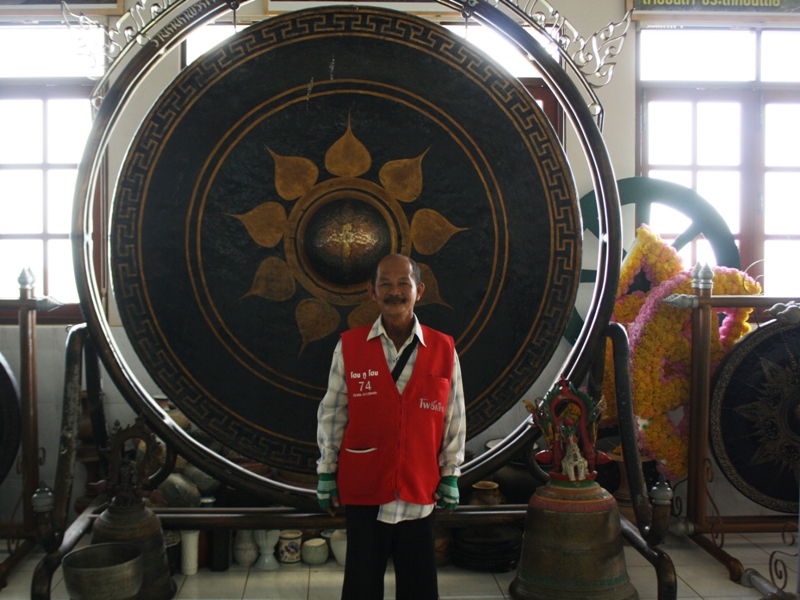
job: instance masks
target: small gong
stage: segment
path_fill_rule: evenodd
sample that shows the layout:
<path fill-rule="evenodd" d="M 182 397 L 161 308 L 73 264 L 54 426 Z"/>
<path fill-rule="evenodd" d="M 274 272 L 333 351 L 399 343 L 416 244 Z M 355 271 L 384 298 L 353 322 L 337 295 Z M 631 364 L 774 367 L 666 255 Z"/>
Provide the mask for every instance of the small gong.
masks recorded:
<path fill-rule="evenodd" d="M 719 367 L 714 383 L 710 411 L 710 429 L 713 452 L 722 471 L 734 487 L 751 500 L 769 509 L 790 513 L 797 513 L 800 464 L 800 326 L 778 321 L 773 321 L 760 327 L 737 344 Z"/>

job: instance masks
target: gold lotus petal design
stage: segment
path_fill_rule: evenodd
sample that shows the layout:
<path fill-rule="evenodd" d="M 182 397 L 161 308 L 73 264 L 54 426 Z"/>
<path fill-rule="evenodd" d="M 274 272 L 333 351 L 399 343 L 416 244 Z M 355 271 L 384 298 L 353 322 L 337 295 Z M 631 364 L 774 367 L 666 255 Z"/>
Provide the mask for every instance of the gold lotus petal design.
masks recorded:
<path fill-rule="evenodd" d="M 277 193 L 285 200 L 290 201 L 295 200 L 303 195 L 315 185 L 320 171 L 312 161 L 303 157 L 293 156 L 281 156 L 267 148 L 275 162 L 275 185 Z"/>
<path fill-rule="evenodd" d="M 441 297 L 440 295 L 438 282 L 432 269 L 427 264 L 418 263 L 422 283 L 425 285 L 425 290 L 423 295 L 416 305 L 439 304 L 451 308 Z"/>
<path fill-rule="evenodd" d="M 348 325 L 350 329 L 365 325 L 372 325 L 376 320 L 380 314 L 380 310 L 375 302 L 371 300 L 363 303 L 351 311 L 348 317 Z"/>
<path fill-rule="evenodd" d="M 388 162 L 382 167 L 379 173 L 379 179 L 384 188 L 397 200 L 408 203 L 415 201 L 421 192 L 423 185 L 423 178 L 421 164 L 427 150 L 417 157 L 409 159 L 401 159 Z"/>
<path fill-rule="evenodd" d="M 451 224 L 443 215 L 432 209 L 420 209 L 414 215 L 411 225 L 411 236 L 415 249 L 422 254 L 430 255 L 439 251 L 455 233 L 466 230 L 468 228 L 459 228 Z"/>
<path fill-rule="evenodd" d="M 307 298 L 298 303 L 295 313 L 296 319 L 303 343 L 300 353 L 309 343 L 323 338 L 334 332 L 339 325 L 341 318 L 337 310 L 327 302 L 314 298 Z"/>
<path fill-rule="evenodd" d="M 371 166 L 371 155 L 367 149 L 355 136 L 352 132 L 349 117 L 346 133 L 327 150 L 325 157 L 325 168 L 331 174 L 342 177 L 357 177 L 367 172 Z"/>
<path fill-rule="evenodd" d="M 358 178 L 370 170 L 372 161 L 368 148 L 354 135 L 349 116 L 345 133 L 329 147 L 324 157 L 325 170 L 335 177 L 318 184 L 320 169 L 311 160 L 301 156 L 281 156 L 265 146 L 275 162 L 274 186 L 278 196 L 284 201 L 297 201 L 288 217 L 283 203 L 273 201 L 265 202 L 245 214 L 230 215 L 244 224 L 252 240 L 261 247 L 275 248 L 287 234 L 287 226 L 300 227 L 309 199 L 314 199 L 317 192 L 348 188 L 366 181 Z M 285 258 L 271 257 L 262 261 L 255 275 L 251 290 L 243 297 L 256 296 L 279 302 L 290 300 L 295 294 L 298 283 L 315 297 L 320 291 L 293 271 L 292 261 Z M 420 196 L 423 186 L 422 162 L 429 149 L 416 157 L 390 161 L 381 166 L 378 177 L 387 196 L 385 200 L 402 213 L 399 202 L 412 203 Z M 301 354 L 307 345 L 335 333 L 343 319 L 337 309 L 327 300 L 313 297 L 300 300 L 295 309 L 295 318 L 302 341 Z M 421 254 L 430 255 L 439 251 L 454 234 L 465 229 L 456 227 L 435 210 L 421 209 L 415 213 L 410 226 L 410 236 L 413 247 Z M 355 307 L 346 318 L 349 328 L 372 324 L 380 314 L 379 308 L 371 299 Z M 451 308 L 441 297 L 437 279 L 429 266 L 420 263 L 421 277 L 427 289 L 419 304 L 438 304 Z M 340 232 L 344 251 L 364 233 L 354 232 L 349 224 Z"/>
<path fill-rule="evenodd" d="M 295 293 L 296 286 L 294 277 L 288 264 L 277 257 L 271 257 L 263 260 L 256 272 L 253 284 L 250 290 L 245 296 L 257 296 L 275 301 L 284 301 L 290 299 Z"/>
<path fill-rule="evenodd" d="M 228 215 L 242 221 L 252 239 L 261 246 L 271 248 L 277 245 L 283 237 L 284 227 L 287 217 L 285 210 L 282 205 L 276 202 L 268 202 L 260 205 L 248 212 L 240 215 Z"/>

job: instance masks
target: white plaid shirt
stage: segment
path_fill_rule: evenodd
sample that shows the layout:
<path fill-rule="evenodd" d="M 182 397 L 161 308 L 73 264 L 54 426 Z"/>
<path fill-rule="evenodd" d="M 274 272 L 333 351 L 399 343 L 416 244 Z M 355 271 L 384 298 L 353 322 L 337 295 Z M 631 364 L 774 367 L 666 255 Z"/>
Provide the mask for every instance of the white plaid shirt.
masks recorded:
<path fill-rule="evenodd" d="M 317 463 L 317 473 L 336 473 L 338 456 L 348 419 L 348 400 L 346 382 L 344 376 L 344 364 L 340 339 L 334 351 L 327 390 L 318 410 L 318 420 L 317 439 L 321 455 Z M 460 475 L 460 466 L 463 462 L 466 431 L 464 398 L 458 354 L 454 352 L 454 358 L 451 385 L 444 422 L 441 447 L 437 458 L 441 476 Z M 388 523 L 397 523 L 404 520 L 424 518 L 432 512 L 435 503 L 423 505 L 396 500 L 380 507 L 378 520 Z M 380 336 L 388 366 L 392 370 L 399 357 L 416 335 L 420 343 L 425 345 L 422 329 L 415 315 L 413 333 L 398 350 L 386 333 L 380 316 L 376 321 L 367 336 L 368 340 Z M 396 384 L 398 391 L 402 393 L 412 374 L 417 355 L 415 347 Z"/>

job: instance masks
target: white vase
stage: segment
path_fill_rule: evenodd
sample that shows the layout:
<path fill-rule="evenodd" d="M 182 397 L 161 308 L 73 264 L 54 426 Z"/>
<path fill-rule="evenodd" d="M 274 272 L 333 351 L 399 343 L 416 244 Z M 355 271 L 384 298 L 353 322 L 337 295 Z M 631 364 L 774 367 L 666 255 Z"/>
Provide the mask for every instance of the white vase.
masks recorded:
<path fill-rule="evenodd" d="M 253 530 L 238 530 L 235 537 L 233 548 L 233 555 L 236 562 L 244 566 L 251 566 L 256 561 L 259 552 L 258 547 L 255 542 Z"/>
<path fill-rule="evenodd" d="M 260 553 L 259 557 L 254 566 L 255 569 L 264 570 L 274 570 L 279 568 L 279 563 L 274 554 L 275 548 L 279 538 L 280 531 L 276 529 L 274 530 L 256 530 L 254 535 L 255 541 L 259 548 Z"/>
<path fill-rule="evenodd" d="M 198 569 L 198 552 L 199 530 L 180 530 L 181 540 L 181 572 L 185 575 L 193 575 L 197 573 Z"/>
<path fill-rule="evenodd" d="M 345 565 L 347 541 L 346 530 L 340 529 L 335 531 L 330 538 L 330 543 L 331 549 L 338 564 L 344 567 Z"/>

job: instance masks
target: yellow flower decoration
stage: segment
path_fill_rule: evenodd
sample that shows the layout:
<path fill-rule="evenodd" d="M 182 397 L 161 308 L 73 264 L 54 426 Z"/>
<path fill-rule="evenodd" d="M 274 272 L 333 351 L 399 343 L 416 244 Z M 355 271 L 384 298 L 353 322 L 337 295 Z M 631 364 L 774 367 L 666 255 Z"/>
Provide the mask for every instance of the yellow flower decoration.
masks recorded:
<path fill-rule="evenodd" d="M 634 411 L 639 427 L 639 441 L 642 452 L 658 461 L 659 470 L 671 479 L 683 478 L 687 472 L 690 383 L 689 368 L 691 357 L 691 310 L 674 308 L 661 302 L 670 294 L 691 294 L 691 271 L 683 271 L 664 282 L 651 291 L 635 320 L 629 327 L 631 350 L 631 373 Z M 722 309 L 716 309 L 722 320 L 720 328 L 712 327 L 711 354 L 712 372 L 738 339 L 750 330 L 747 320 L 753 309 L 749 308 Z M 761 293 L 761 287 L 750 277 L 735 269 L 715 267 L 713 295 L 752 295 Z"/>
<path fill-rule="evenodd" d="M 611 320 L 626 326 L 633 323 L 645 301 L 647 293 L 658 285 L 682 271 L 684 267 L 674 248 L 666 243 L 644 223 L 637 229 L 636 238 L 622 264 L 616 304 Z M 602 394 L 606 402 L 606 408 L 601 421 L 601 426 L 607 426 L 616 423 L 617 415 L 612 346 L 609 340 L 606 345 L 605 372 Z"/>

